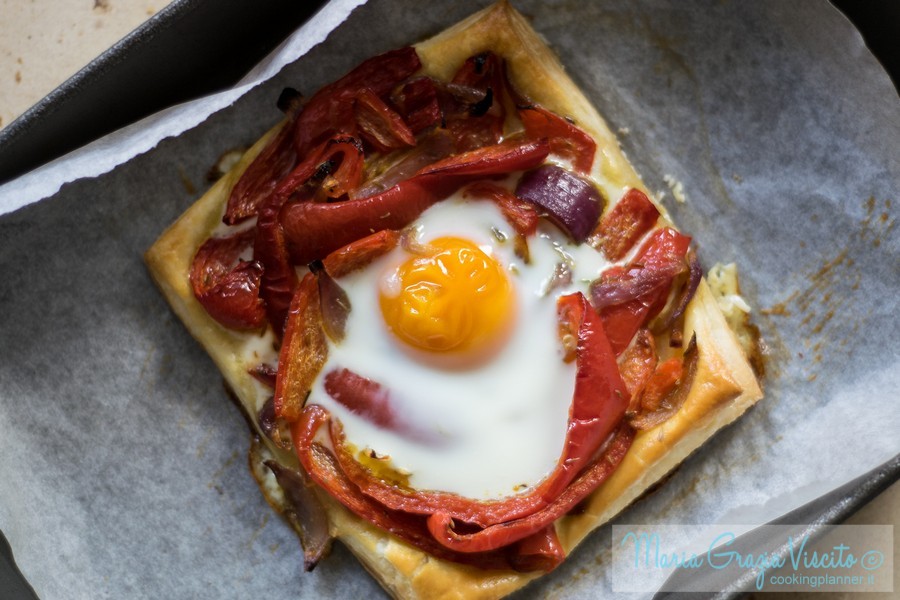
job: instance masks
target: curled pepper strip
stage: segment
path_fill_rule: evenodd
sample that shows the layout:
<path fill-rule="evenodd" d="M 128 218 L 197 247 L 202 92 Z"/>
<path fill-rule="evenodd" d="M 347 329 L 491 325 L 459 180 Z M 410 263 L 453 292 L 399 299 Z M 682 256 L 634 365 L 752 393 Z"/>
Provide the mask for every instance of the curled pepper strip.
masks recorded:
<path fill-rule="evenodd" d="M 324 140 L 337 134 L 356 134 L 357 128 L 354 116 L 354 99 L 360 90 L 367 88 L 379 97 L 383 97 L 418 70 L 421 64 L 414 48 L 408 47 L 388 52 L 366 60 L 340 79 L 324 87 L 312 96 L 294 125 L 295 147 L 299 156 L 305 156 L 313 148 Z"/>
<path fill-rule="evenodd" d="M 596 151 L 596 144 L 592 137 L 571 122 L 557 115 L 538 105 L 531 105 L 519 109 L 518 114 L 525 128 L 527 135 L 532 138 L 548 138 L 552 152 L 570 160 L 575 170 L 581 173 L 588 173 L 591 169 Z"/>
<path fill-rule="evenodd" d="M 628 395 L 599 318 L 581 292 L 561 297 L 558 302 L 559 317 L 566 330 L 577 334 L 575 391 L 570 411 L 564 448 L 553 472 L 528 493 L 493 501 L 476 501 L 448 492 L 407 490 L 381 480 L 356 461 L 347 447 L 339 423 L 332 426 L 331 439 L 337 459 L 347 477 L 365 494 L 388 508 L 424 515 L 435 513 L 445 514 L 449 518 L 485 527 L 525 516 L 550 505 L 588 464 L 622 419 L 628 403 Z"/>
<path fill-rule="evenodd" d="M 548 568 L 553 568 L 552 557 L 556 549 L 541 540 L 530 541 L 526 536 L 521 544 L 529 554 L 522 559 L 517 559 L 518 545 L 493 551 L 476 553 L 462 553 L 447 549 L 432 537 L 422 516 L 389 509 L 363 494 L 345 475 L 331 452 L 321 444 L 315 441 L 318 431 L 330 421 L 330 414 L 322 406 L 311 404 L 303 409 L 301 418 L 292 425 L 292 437 L 299 461 L 312 480 L 353 513 L 383 530 L 400 538 L 438 559 L 472 565 L 487 569 Z M 534 554 L 549 556 L 551 560 L 534 561 Z M 536 530 L 536 534 L 543 535 L 543 530 Z"/>
<path fill-rule="evenodd" d="M 590 241 L 594 247 L 600 247 L 609 260 L 617 261 L 623 258 L 628 252 L 657 222 L 659 215 L 659 211 L 642 191 L 633 188 L 628 190 L 615 206 L 604 216 L 591 236 Z"/>
<path fill-rule="evenodd" d="M 257 329 L 265 324 L 265 305 L 260 296 L 260 281 L 264 270 L 259 263 L 240 260 L 240 254 L 252 245 L 254 233 L 250 230 L 223 238 L 210 238 L 198 249 L 191 266 L 190 279 L 195 297 L 212 317 L 224 326 L 235 329 Z"/>
<path fill-rule="evenodd" d="M 381 193 L 366 198 L 330 203 L 298 202 L 285 204 L 279 218 L 285 234 L 292 259 L 298 264 L 306 264 L 371 233 L 385 229 L 402 229 L 434 203 L 446 197 L 473 178 L 503 174 L 532 167 L 541 163 L 550 151 L 545 140 L 531 141 L 515 140 L 481 148 L 439 161 L 422 169 L 414 176 Z"/>
<path fill-rule="evenodd" d="M 338 198 L 358 186 L 361 182 L 364 163 L 364 155 L 361 143 L 354 137 L 346 135 L 338 135 L 323 142 L 308 154 L 305 159 L 280 181 L 275 191 L 275 195 L 285 200 L 311 180 L 318 179 L 322 189 L 320 194 L 332 198 Z"/>
<path fill-rule="evenodd" d="M 287 311 L 297 285 L 297 276 L 291 262 L 285 233 L 279 220 L 281 209 L 291 195 L 305 190 L 307 198 L 316 194 L 328 196 L 345 194 L 347 190 L 358 184 L 362 174 L 363 158 L 361 144 L 353 137 L 339 136 L 324 141 L 279 182 L 276 188 L 259 206 L 254 247 L 254 257 L 262 263 L 264 268 L 261 284 L 261 295 L 265 299 L 267 316 L 277 334 L 281 335 L 286 325 Z M 318 175 L 322 175 L 319 189 L 300 189 Z M 323 165 L 328 168 L 323 173 Z"/>
<path fill-rule="evenodd" d="M 275 137 L 250 164 L 233 187 L 229 196 L 223 222 L 229 225 L 237 224 L 257 214 L 259 207 L 274 190 L 281 178 L 291 171 L 298 158 L 293 146 L 293 122 L 287 122 Z"/>
<path fill-rule="evenodd" d="M 516 520 L 499 523 L 471 533 L 459 533 L 454 530 L 454 519 L 446 512 L 437 512 L 427 518 L 428 530 L 443 547 L 459 552 L 487 552 L 524 540 L 541 531 L 572 510 L 607 479 L 616 469 L 629 449 L 634 438 L 634 430 L 627 424 L 623 423 L 619 427 L 611 441 L 599 458 L 595 461 L 578 477 L 549 505 L 543 509 Z"/>
<path fill-rule="evenodd" d="M 275 415 L 290 422 L 299 419 L 303 405 L 315 379 L 321 370 L 327 358 L 328 350 L 326 336 L 322 322 L 322 317 L 318 286 L 315 275 L 309 272 L 299 284 L 292 300 L 288 313 L 284 336 L 279 356 L 279 362 L 274 399 Z"/>
<path fill-rule="evenodd" d="M 622 354 L 620 360 L 620 371 L 631 398 L 629 405 L 626 411 L 626 418 L 637 415 L 640 411 L 641 395 L 646 384 L 654 372 L 658 363 L 658 357 L 655 346 L 655 341 L 650 331 L 642 328 L 638 333 L 634 341 Z"/>
<path fill-rule="evenodd" d="M 475 90 L 483 94 L 480 100 L 472 104 L 465 104 L 461 107 L 453 106 L 457 102 L 447 102 L 445 92 L 444 115 L 446 126 L 454 140 L 458 151 L 465 151 L 498 143 L 502 137 L 506 113 L 503 100 L 505 93 L 505 68 L 503 60 L 493 52 L 485 52 L 467 59 L 454 76 L 452 84 Z"/>
<path fill-rule="evenodd" d="M 415 145 L 416 141 L 412 130 L 408 127 L 399 114 L 390 107 L 370 89 L 366 88 L 357 94 L 354 111 L 357 123 L 361 134 L 377 152 L 386 152 Z"/>
<path fill-rule="evenodd" d="M 685 258 L 691 239 L 669 227 L 659 229 L 652 234 L 628 267 L 612 267 L 602 274 L 600 279 L 592 284 L 591 290 L 595 305 L 600 314 L 611 345 L 616 355 L 621 354 L 629 344 L 636 333 L 660 312 L 665 305 L 675 276 L 687 269 Z M 615 302 L 600 306 L 595 303 L 600 293 L 606 298 L 615 297 Z"/>
<path fill-rule="evenodd" d="M 631 426 L 638 430 L 650 429 L 664 422 L 677 413 L 687 398 L 693 385 L 699 362 L 699 353 L 695 337 L 692 337 L 681 359 L 674 358 L 659 364 L 645 385 L 640 400 L 640 412 L 636 415 L 631 415 L 627 417 Z"/>
<path fill-rule="evenodd" d="M 540 216 L 534 204 L 518 198 L 514 193 L 507 189 L 491 182 L 481 181 L 469 185 L 465 190 L 465 195 L 489 199 L 495 202 L 500 209 L 504 217 L 517 233 L 527 237 L 536 233 Z"/>

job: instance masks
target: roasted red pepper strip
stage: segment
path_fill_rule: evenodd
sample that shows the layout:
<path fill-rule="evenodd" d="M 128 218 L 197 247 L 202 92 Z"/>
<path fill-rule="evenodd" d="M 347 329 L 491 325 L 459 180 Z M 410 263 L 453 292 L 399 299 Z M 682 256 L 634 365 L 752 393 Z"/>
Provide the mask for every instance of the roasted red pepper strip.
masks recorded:
<path fill-rule="evenodd" d="M 382 229 L 401 229 L 418 217 L 425 209 L 441 198 L 423 182 L 414 178 L 402 182 L 382 193 L 364 199 L 330 203 L 299 202 L 285 205 L 279 217 L 289 242 L 290 255 L 296 263 L 306 264 L 375 231 Z"/>
<path fill-rule="evenodd" d="M 333 399 L 361 417 L 383 429 L 398 430 L 402 428 L 400 417 L 396 413 L 390 402 L 387 390 L 378 383 L 357 374 L 347 369 L 332 370 L 325 375 L 324 384 L 325 390 Z"/>
<path fill-rule="evenodd" d="M 519 198 L 511 191 L 496 184 L 482 181 L 471 184 L 465 190 L 465 195 L 493 200 L 497 204 L 507 221 L 517 233 L 526 236 L 530 236 L 536 233 L 539 220 L 539 215 L 535 205 Z"/>
<path fill-rule="evenodd" d="M 443 116 L 438 99 L 438 87 L 433 79 L 426 77 L 418 77 L 406 83 L 399 92 L 392 96 L 392 100 L 399 108 L 407 124 L 413 133 L 417 134 L 429 127 L 441 124 Z"/>
<path fill-rule="evenodd" d="M 421 429 L 410 423 L 398 413 L 391 401 L 389 390 L 377 382 L 359 375 L 348 369 L 337 369 L 326 373 L 324 380 L 324 389 L 333 399 L 361 417 L 381 428 L 397 432 L 402 436 L 428 444 L 438 444 L 442 441 L 439 435 Z M 333 422 L 332 437 L 341 441 L 341 447 L 343 447 L 343 434 L 339 422 Z"/>
<path fill-rule="evenodd" d="M 489 51 L 469 58 L 454 76 L 452 83 L 485 92 L 482 99 L 462 112 L 449 107 L 444 110 L 446 126 L 455 140 L 457 151 L 466 151 L 497 143 L 502 137 L 506 113 L 503 100 L 505 91 L 505 70 L 503 60 Z"/>
<path fill-rule="evenodd" d="M 337 198 L 346 194 L 360 184 L 362 178 L 364 163 L 364 155 L 362 145 L 354 136 L 339 135 L 325 141 L 315 149 L 280 182 L 275 191 L 276 195 L 286 199 L 315 177 L 322 190 L 318 193 L 328 198 Z"/>
<path fill-rule="evenodd" d="M 545 140 L 527 140 L 511 138 L 501 143 L 483 147 L 440 160 L 420 170 L 416 176 L 495 176 L 528 169 L 542 163 L 549 153 L 549 143 Z"/>
<path fill-rule="evenodd" d="M 506 142 L 472 151 L 439 161 L 421 170 L 414 176 L 377 195 L 357 200 L 329 203 L 298 202 L 285 205 L 280 216 L 292 258 L 296 263 L 306 264 L 373 232 L 385 229 L 401 229 L 418 217 L 428 207 L 449 195 L 472 178 L 503 174 L 536 166 L 545 159 L 550 149 L 545 140 Z"/>
<path fill-rule="evenodd" d="M 642 295 L 632 300 L 600 309 L 600 313 L 613 351 L 618 355 L 626 348 L 637 331 L 648 323 L 663 307 L 671 287 L 670 278 Z M 616 266 L 604 273 L 603 277 L 628 277 L 628 269 L 644 269 L 653 271 L 670 270 L 674 262 L 683 264 L 691 239 L 670 228 L 662 228 L 653 233 L 638 253 L 631 266 L 626 270 Z"/>
<path fill-rule="evenodd" d="M 575 390 L 569 416 L 565 446 L 554 471 L 529 493 L 494 501 L 474 501 L 451 493 L 406 490 L 380 480 L 356 461 L 347 448 L 339 424 L 332 428 L 332 442 L 338 460 L 347 476 L 365 494 L 391 509 L 420 514 L 443 513 L 454 519 L 482 526 L 488 526 L 524 516 L 541 509 L 554 501 L 594 456 L 597 450 L 621 421 L 628 403 L 628 395 L 619 373 L 618 366 L 606 339 L 600 319 L 581 293 L 560 297 L 558 304 L 559 319 L 566 323 L 566 329 L 577 333 L 577 365 Z"/>
<path fill-rule="evenodd" d="M 190 278 L 194 295 L 210 316 L 226 327 L 237 329 L 257 329 L 265 324 L 265 305 L 260 296 L 260 285 L 263 269 L 259 263 L 239 260 L 240 255 L 251 246 L 255 232 L 250 230 L 224 238 L 209 238 L 198 250 L 191 265 Z"/>
<path fill-rule="evenodd" d="M 309 391 L 327 359 L 328 347 L 322 321 L 320 302 L 316 278 L 312 273 L 308 273 L 299 284 L 291 303 L 279 357 L 278 375 L 275 388 L 274 403 L 276 416 L 291 422 L 299 419 Z"/>
<path fill-rule="evenodd" d="M 659 409 L 664 398 L 672 392 L 683 376 L 683 361 L 678 358 L 672 358 L 658 364 L 645 386 L 641 398 L 641 411 L 647 413 L 653 412 Z"/>
<path fill-rule="evenodd" d="M 285 198 L 273 192 L 262 203 L 259 208 L 253 254 L 255 259 L 263 263 L 264 271 L 260 286 L 260 293 L 264 300 L 267 318 L 278 336 L 282 334 L 285 324 L 288 309 L 297 284 L 297 277 L 294 268 L 290 263 L 283 231 L 277 217 Z"/>
<path fill-rule="evenodd" d="M 617 261 L 623 258 L 628 252 L 657 222 L 659 215 L 659 211 L 643 191 L 631 188 L 602 219 L 591 236 L 592 245 L 601 248 L 609 260 Z"/>
<path fill-rule="evenodd" d="M 333 277 L 339 278 L 367 265 L 380 256 L 385 254 L 395 248 L 399 242 L 400 238 L 399 232 L 392 230 L 384 230 L 365 237 L 354 242 L 329 254 L 323 261 L 326 269 Z"/>
<path fill-rule="evenodd" d="M 284 329 L 287 312 L 297 284 L 297 278 L 290 259 L 283 229 L 278 218 L 283 205 L 292 194 L 302 191 L 307 199 L 318 194 L 326 197 L 343 195 L 350 189 L 358 185 L 362 175 L 363 155 L 361 144 L 354 137 L 340 136 L 325 141 L 314 150 L 284 178 L 260 206 L 257 224 L 257 234 L 254 246 L 254 257 L 264 265 L 264 271 L 261 286 L 261 294 L 265 301 L 268 319 L 279 336 Z M 303 187 L 318 174 L 323 176 L 318 186 L 308 189 Z M 329 172 L 336 163 L 337 171 L 322 174 L 323 165 L 329 166 Z"/>
<path fill-rule="evenodd" d="M 634 430 L 624 422 L 619 427 L 612 440 L 600 456 L 549 505 L 543 509 L 516 520 L 499 523 L 468 534 L 457 533 L 454 529 L 454 519 L 446 512 L 437 512 L 429 517 L 427 521 L 429 530 L 437 541 L 446 548 L 459 552 L 488 552 L 526 539 L 553 524 L 556 520 L 570 512 L 580 502 L 589 495 L 613 473 L 629 449 L 634 438 Z"/>
<path fill-rule="evenodd" d="M 365 61 L 339 80 L 321 89 L 311 98 L 298 118 L 294 128 L 295 136 L 295 147 L 299 156 L 306 156 L 310 150 L 325 139 L 341 133 L 355 135 L 356 131 L 356 122 L 353 109 L 354 99 L 360 90 L 367 88 L 379 97 L 383 97 L 420 68 L 421 64 L 414 48 L 407 47 L 382 54 Z"/>
<path fill-rule="evenodd" d="M 628 415 L 627 418 L 630 425 L 637 430 L 646 430 L 654 428 L 670 418 L 679 411 L 690 393 L 698 369 L 699 355 L 695 336 L 692 337 L 681 358 L 672 358 L 658 365 L 645 387 L 640 400 L 640 411 L 635 415 Z"/>
<path fill-rule="evenodd" d="M 357 94 L 354 110 L 359 131 L 366 141 L 378 152 L 388 152 L 406 147 L 414 146 L 416 141 L 413 133 L 398 113 L 391 108 L 370 89 L 366 88 Z"/>
<path fill-rule="evenodd" d="M 309 273 L 298 286 L 291 302 L 279 357 L 278 374 L 275 386 L 275 409 L 276 415 L 289 421 L 295 421 L 299 416 L 304 402 L 327 357 L 327 347 L 318 284 L 314 274 Z M 340 277 L 364 266 L 397 245 L 400 234 L 392 231 L 383 231 L 357 241 L 329 255 L 323 262 L 326 270 L 334 277 Z"/>
<path fill-rule="evenodd" d="M 522 540 L 515 545 L 515 552 L 512 558 L 515 570 L 524 572 L 537 571 L 549 572 L 564 561 L 566 554 L 556 533 L 554 525 L 550 524 L 543 529 Z"/>
<path fill-rule="evenodd" d="M 233 188 L 229 196 L 223 221 L 229 225 L 237 224 L 257 214 L 260 205 L 274 190 L 278 183 L 296 164 L 297 158 L 293 143 L 293 120 L 284 124 L 279 132 L 245 170 Z"/>
<path fill-rule="evenodd" d="M 596 144 L 592 137 L 569 121 L 537 105 L 533 105 L 519 109 L 518 113 L 528 136 L 534 138 L 548 138 L 552 152 L 570 160 L 575 170 L 581 173 L 588 173 L 591 169 L 596 151 Z"/>
<path fill-rule="evenodd" d="M 317 405 L 309 405 L 303 411 L 302 418 L 292 426 L 292 438 L 300 463 L 313 480 L 347 508 L 361 518 L 415 546 L 435 558 L 473 565 L 487 569 L 516 569 L 516 564 L 508 549 L 474 554 L 466 554 L 451 551 L 436 542 L 428 531 L 424 517 L 388 509 L 361 493 L 343 473 L 331 453 L 321 445 L 314 441 L 318 430 L 329 422 L 330 416 L 325 409 Z"/>
<path fill-rule="evenodd" d="M 631 399 L 625 416 L 636 415 L 640 412 L 641 395 L 645 386 L 655 371 L 658 361 L 658 357 L 655 347 L 655 342 L 650 331 L 642 328 L 638 333 L 634 342 L 623 353 L 620 360 L 620 371 Z"/>

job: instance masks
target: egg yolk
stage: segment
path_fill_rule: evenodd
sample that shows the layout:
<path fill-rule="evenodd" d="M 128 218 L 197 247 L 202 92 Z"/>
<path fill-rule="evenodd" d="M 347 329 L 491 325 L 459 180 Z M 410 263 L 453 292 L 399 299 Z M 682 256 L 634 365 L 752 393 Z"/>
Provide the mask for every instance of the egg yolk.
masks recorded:
<path fill-rule="evenodd" d="M 499 348 L 508 336 L 516 307 L 511 284 L 502 266 L 473 243 L 460 238 L 445 237 L 433 240 L 424 246 L 424 251 L 406 260 L 385 280 L 380 296 L 380 304 L 384 320 L 394 335 L 413 348 L 435 354 L 480 358 Z"/>

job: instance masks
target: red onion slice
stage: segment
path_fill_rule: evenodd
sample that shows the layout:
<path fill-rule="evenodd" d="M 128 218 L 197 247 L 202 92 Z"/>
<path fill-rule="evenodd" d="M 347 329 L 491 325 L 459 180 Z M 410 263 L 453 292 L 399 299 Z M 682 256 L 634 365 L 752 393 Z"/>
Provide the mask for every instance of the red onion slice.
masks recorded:
<path fill-rule="evenodd" d="M 523 174 L 516 188 L 516 195 L 534 204 L 547 213 L 546 216 L 578 243 L 582 243 L 594 228 L 602 211 L 603 200 L 598 190 L 589 182 L 558 166 L 546 164 Z"/>
<path fill-rule="evenodd" d="M 602 276 L 591 284 L 590 289 L 591 303 L 597 311 L 610 306 L 619 305 L 640 298 L 671 281 L 674 277 L 684 271 L 685 266 L 681 260 L 665 262 L 653 268 L 649 268 L 642 266 L 635 266 L 618 275 L 607 277 Z"/>
<path fill-rule="evenodd" d="M 329 529 L 328 516 L 324 506 L 315 493 L 314 485 L 302 470 L 295 470 L 284 467 L 274 460 L 266 460 L 264 464 L 271 470 L 284 493 L 285 500 L 284 515 L 299 533 L 304 553 L 304 571 L 311 571 L 316 565 L 330 550 L 332 541 Z"/>
<path fill-rule="evenodd" d="M 682 288 L 682 294 L 675 309 L 670 313 L 661 327 L 661 330 L 666 330 L 670 328 L 684 312 L 695 294 L 703 275 L 703 271 L 695 252 L 689 251 L 686 257 L 688 263 L 689 273 L 688 280 Z"/>
<path fill-rule="evenodd" d="M 344 290 L 326 270 L 322 261 L 315 261 L 309 265 L 311 272 L 315 275 L 319 293 L 323 326 L 327 335 L 333 342 L 338 343 L 342 341 L 345 335 L 346 323 L 351 307 L 349 298 Z"/>

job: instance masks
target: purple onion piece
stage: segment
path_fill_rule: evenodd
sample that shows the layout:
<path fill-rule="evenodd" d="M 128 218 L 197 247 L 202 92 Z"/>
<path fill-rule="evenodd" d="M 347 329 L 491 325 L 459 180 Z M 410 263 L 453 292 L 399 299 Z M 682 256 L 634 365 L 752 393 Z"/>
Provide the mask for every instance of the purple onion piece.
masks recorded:
<path fill-rule="evenodd" d="M 258 381 L 271 389 L 274 389 L 276 385 L 277 373 L 277 369 L 272 365 L 265 363 L 261 363 L 248 370 L 248 373 Z"/>
<path fill-rule="evenodd" d="M 284 515 L 299 533 L 304 553 L 304 571 L 311 571 L 330 549 L 332 540 L 329 530 L 328 516 L 324 506 L 316 495 L 312 484 L 307 475 L 300 470 L 289 469 L 272 460 L 267 460 L 264 464 L 272 471 L 285 496 L 286 504 Z"/>
<path fill-rule="evenodd" d="M 337 344 L 344 339 L 346 323 L 351 307 L 349 298 L 343 289 L 325 269 L 321 261 L 315 261 L 308 266 L 317 279 L 323 323 L 326 334 Z"/>
<path fill-rule="evenodd" d="M 683 288 L 683 292 L 676 307 L 666 319 L 662 326 L 663 331 L 669 329 L 684 312 L 695 294 L 703 275 L 703 271 L 695 252 L 689 251 L 686 258 L 688 263 L 689 275 L 687 283 Z"/>
<path fill-rule="evenodd" d="M 572 173 L 556 165 L 545 164 L 522 175 L 515 192 L 517 196 L 536 205 L 552 222 L 563 230 L 577 243 L 582 243 L 593 230 L 602 212 L 603 200 L 599 192 L 591 183 Z"/>
<path fill-rule="evenodd" d="M 274 441 L 273 433 L 277 431 L 277 418 L 274 403 L 274 397 L 269 397 L 257 414 L 257 418 L 261 429 L 268 438 Z"/>
<path fill-rule="evenodd" d="M 447 83 L 442 87 L 455 98 L 464 103 L 471 104 L 477 104 L 484 101 L 489 91 L 490 90 L 486 90 L 454 83 Z"/>
<path fill-rule="evenodd" d="M 640 266 L 634 266 L 621 275 L 613 277 L 602 277 L 594 281 L 590 286 L 591 305 L 598 311 L 609 306 L 619 305 L 639 298 L 666 284 L 685 269 L 684 263 L 680 261 L 672 261 L 655 268 L 647 268 Z"/>
<path fill-rule="evenodd" d="M 257 414 L 257 420 L 260 428 L 267 437 L 278 447 L 284 449 L 290 449 L 292 445 L 291 440 L 290 432 L 286 422 L 278 418 L 275 411 L 274 402 L 274 397 L 270 396 L 264 404 Z"/>

